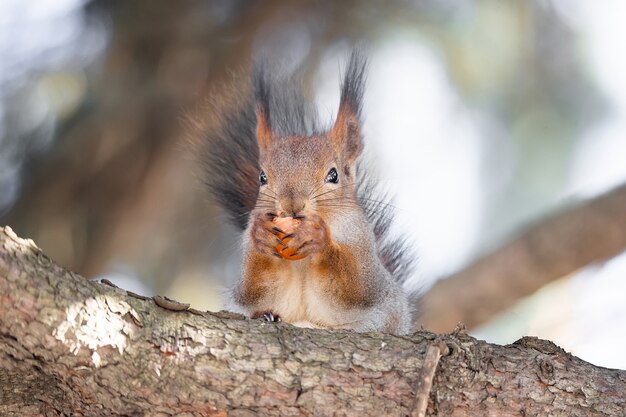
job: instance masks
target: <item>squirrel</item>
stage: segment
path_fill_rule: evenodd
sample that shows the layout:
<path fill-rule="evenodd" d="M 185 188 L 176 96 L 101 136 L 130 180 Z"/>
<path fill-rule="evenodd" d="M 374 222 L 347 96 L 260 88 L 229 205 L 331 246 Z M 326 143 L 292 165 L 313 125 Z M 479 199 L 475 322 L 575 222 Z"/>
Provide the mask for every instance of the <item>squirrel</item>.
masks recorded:
<path fill-rule="evenodd" d="M 228 309 L 252 318 L 287 322 L 297 326 L 330 329 L 349 329 L 359 332 L 379 331 L 406 335 L 412 328 L 412 313 L 409 298 L 402 285 L 412 268 L 409 246 L 403 238 L 391 238 L 389 230 L 392 219 L 390 204 L 371 197 L 376 185 L 358 162 L 364 147 L 361 118 L 367 62 L 360 51 L 353 51 L 342 80 L 339 109 L 333 126 L 321 129 L 312 105 L 303 98 L 300 89 L 268 72 L 263 65 L 255 65 L 251 79 L 251 94 L 225 94 L 212 104 L 212 127 L 205 126 L 200 133 L 203 145 L 200 158 L 204 166 L 206 184 L 213 197 L 243 234 L 243 261 L 241 277 L 229 292 Z"/>

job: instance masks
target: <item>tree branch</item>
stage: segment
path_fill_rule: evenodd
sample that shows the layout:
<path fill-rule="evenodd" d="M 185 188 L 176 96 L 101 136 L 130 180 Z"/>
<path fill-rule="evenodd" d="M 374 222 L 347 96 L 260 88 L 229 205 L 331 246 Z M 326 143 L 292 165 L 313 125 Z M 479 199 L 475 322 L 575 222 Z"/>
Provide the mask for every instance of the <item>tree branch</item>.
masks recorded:
<path fill-rule="evenodd" d="M 531 294 L 546 284 L 573 272 L 592 263 L 609 259 L 626 250 L 626 184 L 604 195 L 590 200 L 576 207 L 541 222 L 510 243 L 474 263 L 467 268 L 439 281 L 427 292 L 422 301 L 423 314 L 419 320 L 426 328 L 438 332 L 448 331 L 462 321 L 469 329 L 483 323 L 498 313 L 513 305 L 515 301 Z"/>
<path fill-rule="evenodd" d="M 425 353 L 437 336 L 421 331 L 409 337 L 297 328 L 289 325 L 252 321 L 228 314 L 202 313 L 162 300 L 155 302 L 100 283 L 91 282 L 54 264 L 32 242 L 20 239 L 8 228 L 0 229 L 0 412 L 2 416 L 61 415 L 110 416 L 147 415 L 221 416 L 290 415 L 341 416 L 404 416 L 412 414 Z M 490 345 L 459 332 L 438 338 L 451 350 L 436 366 L 426 415 L 472 416 L 483 415 L 622 416 L 626 401 L 626 372 L 595 367 L 568 354 L 550 342 L 527 337 L 509 346 Z"/>

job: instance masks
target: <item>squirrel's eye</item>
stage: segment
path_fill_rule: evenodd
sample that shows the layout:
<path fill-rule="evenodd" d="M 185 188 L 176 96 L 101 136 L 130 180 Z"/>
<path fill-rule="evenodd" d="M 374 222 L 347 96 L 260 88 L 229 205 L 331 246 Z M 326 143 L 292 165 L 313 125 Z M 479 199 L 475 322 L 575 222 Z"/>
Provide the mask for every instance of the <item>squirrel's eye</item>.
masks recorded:
<path fill-rule="evenodd" d="M 261 185 L 266 185 L 268 181 L 267 182 L 267 177 L 264 171 L 262 169 L 259 174 L 259 181 Z"/>
<path fill-rule="evenodd" d="M 335 168 L 331 168 L 327 175 L 325 179 L 325 182 L 336 183 L 334 184 L 338 183 L 338 179 L 339 180 L 337 171 Z"/>

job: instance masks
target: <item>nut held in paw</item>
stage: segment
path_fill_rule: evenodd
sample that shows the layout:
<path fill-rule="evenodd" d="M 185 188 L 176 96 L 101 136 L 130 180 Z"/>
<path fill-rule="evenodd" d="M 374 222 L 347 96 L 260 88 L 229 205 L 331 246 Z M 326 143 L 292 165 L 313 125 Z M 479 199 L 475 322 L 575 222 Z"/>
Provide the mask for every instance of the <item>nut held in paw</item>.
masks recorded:
<path fill-rule="evenodd" d="M 280 229 L 284 232 L 288 234 L 293 233 L 293 231 L 299 227 L 301 220 L 296 218 L 290 217 L 275 217 L 272 222 Z"/>
<path fill-rule="evenodd" d="M 277 237 L 282 240 L 286 244 L 289 242 L 290 238 L 285 236 L 294 232 L 301 224 L 301 220 L 296 218 L 290 217 L 277 217 L 273 219 L 273 222 L 278 228 L 285 233 L 277 233 Z M 278 254 L 285 259 L 292 260 L 298 260 L 304 258 L 304 256 L 298 255 L 294 255 L 295 248 L 289 248 L 285 249 L 285 246 L 281 245 L 276 245 L 275 248 Z"/>

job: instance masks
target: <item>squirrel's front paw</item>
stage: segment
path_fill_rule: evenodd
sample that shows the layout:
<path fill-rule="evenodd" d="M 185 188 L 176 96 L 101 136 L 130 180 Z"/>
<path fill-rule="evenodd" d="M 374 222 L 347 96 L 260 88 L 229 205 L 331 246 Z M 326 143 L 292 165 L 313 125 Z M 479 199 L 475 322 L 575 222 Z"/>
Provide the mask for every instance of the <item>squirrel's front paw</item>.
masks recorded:
<path fill-rule="evenodd" d="M 266 311 L 262 312 L 256 312 L 252 314 L 251 318 L 253 319 L 257 319 L 269 322 L 280 322 L 282 321 L 279 315 L 275 314 L 271 311 Z"/>
<path fill-rule="evenodd" d="M 283 258 L 293 260 L 301 259 L 311 254 L 320 252 L 326 248 L 330 242 L 330 235 L 326 224 L 320 216 L 315 214 L 311 214 L 301 218 L 301 222 L 298 227 L 291 233 L 282 238 L 284 245 L 278 252 Z"/>
<path fill-rule="evenodd" d="M 280 231 L 272 221 L 274 216 L 270 214 L 260 213 L 253 217 L 253 221 L 251 229 L 251 239 L 255 249 L 259 252 L 266 255 L 271 255 L 281 257 L 278 253 L 276 248 L 277 246 L 282 247 L 284 243 L 279 236 Z"/>

